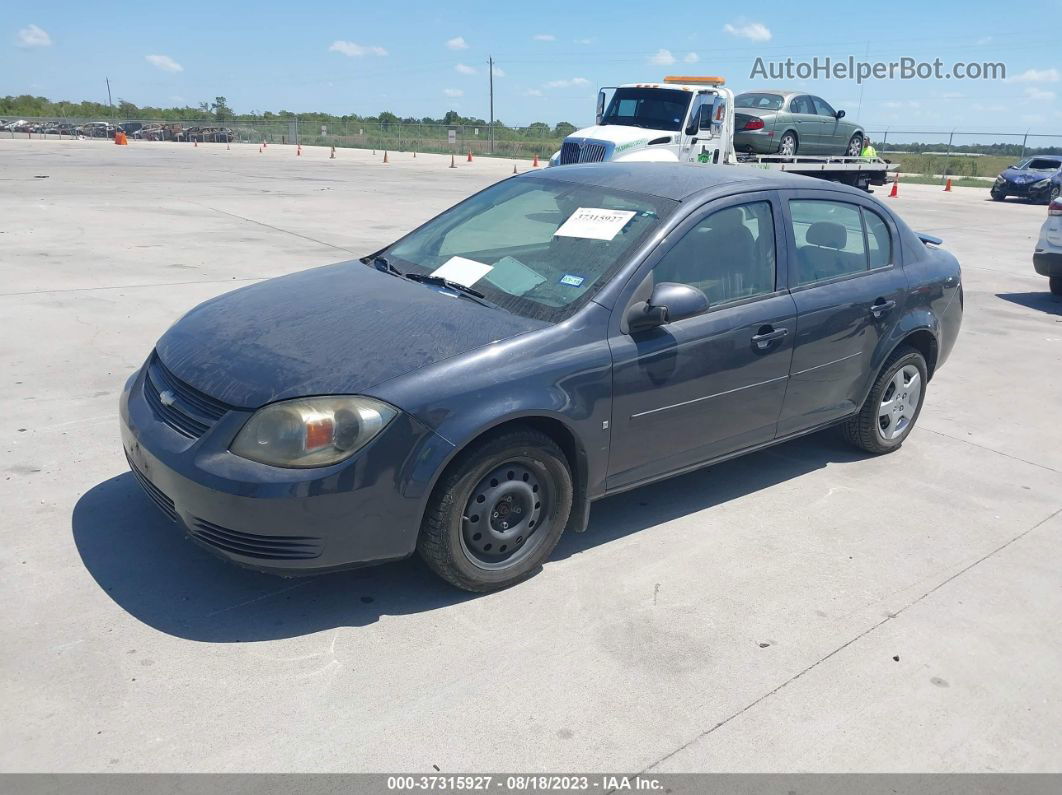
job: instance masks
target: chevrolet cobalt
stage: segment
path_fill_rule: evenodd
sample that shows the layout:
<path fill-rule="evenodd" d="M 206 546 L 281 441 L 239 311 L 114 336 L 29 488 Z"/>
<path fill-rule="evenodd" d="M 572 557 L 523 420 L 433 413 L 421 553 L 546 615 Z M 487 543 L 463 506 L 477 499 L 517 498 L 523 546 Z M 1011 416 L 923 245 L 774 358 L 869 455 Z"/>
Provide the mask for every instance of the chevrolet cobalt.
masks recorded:
<path fill-rule="evenodd" d="M 895 451 L 913 431 L 932 379 L 952 350 L 962 319 L 960 265 L 934 238 L 917 235 L 887 207 L 863 192 L 814 179 L 736 166 L 604 163 L 529 173 L 494 184 L 370 256 L 277 278 L 219 296 L 191 310 L 163 335 L 121 395 L 122 439 L 131 470 L 150 498 L 197 543 L 240 565 L 283 574 L 313 573 L 404 558 L 417 551 L 435 572 L 462 589 L 488 591 L 516 584 L 541 568 L 565 530 L 583 531 L 594 500 L 837 424 L 856 446 L 873 454 Z"/>

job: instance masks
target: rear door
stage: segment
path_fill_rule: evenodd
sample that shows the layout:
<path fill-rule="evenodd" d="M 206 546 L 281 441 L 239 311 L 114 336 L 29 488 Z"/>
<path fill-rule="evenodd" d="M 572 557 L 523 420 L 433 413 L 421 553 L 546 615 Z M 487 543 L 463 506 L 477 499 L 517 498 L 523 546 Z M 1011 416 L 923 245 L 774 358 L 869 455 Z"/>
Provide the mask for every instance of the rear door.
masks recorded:
<path fill-rule="evenodd" d="M 789 370 L 795 326 L 795 304 L 786 289 L 785 251 L 778 200 L 772 192 L 756 192 L 713 202 L 671 233 L 630 284 L 627 295 L 615 304 L 609 339 L 613 360 L 613 414 L 607 489 L 621 489 L 774 439 Z M 629 303 L 650 278 L 655 285 L 664 282 L 686 283 L 703 290 L 710 301 L 707 313 L 634 334 L 623 333 L 621 320 Z"/>
<path fill-rule="evenodd" d="M 792 125 L 798 135 L 798 154 L 816 154 L 822 150 L 823 121 L 817 114 L 811 97 L 807 95 L 800 95 L 790 98 L 790 116 L 792 120 Z M 785 131 L 780 128 L 775 136 L 779 138 Z"/>
<path fill-rule="evenodd" d="M 890 335 L 903 310 L 908 284 L 897 258 L 899 249 L 896 229 L 869 199 L 830 191 L 792 191 L 782 203 L 790 248 L 789 286 L 797 311 L 797 327 L 791 372 L 778 429 L 780 437 L 822 425 L 852 414 L 860 405 L 876 364 L 878 349 Z"/>

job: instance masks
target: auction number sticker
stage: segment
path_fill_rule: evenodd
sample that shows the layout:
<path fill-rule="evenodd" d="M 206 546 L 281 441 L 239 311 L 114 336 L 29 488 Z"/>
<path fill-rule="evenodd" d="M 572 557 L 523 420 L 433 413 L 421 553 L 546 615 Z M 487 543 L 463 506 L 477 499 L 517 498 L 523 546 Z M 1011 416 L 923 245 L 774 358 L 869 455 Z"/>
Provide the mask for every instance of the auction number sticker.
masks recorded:
<path fill-rule="evenodd" d="M 555 231 L 555 236 L 560 236 L 611 241 L 636 213 L 633 211 L 596 208 L 579 208 Z"/>

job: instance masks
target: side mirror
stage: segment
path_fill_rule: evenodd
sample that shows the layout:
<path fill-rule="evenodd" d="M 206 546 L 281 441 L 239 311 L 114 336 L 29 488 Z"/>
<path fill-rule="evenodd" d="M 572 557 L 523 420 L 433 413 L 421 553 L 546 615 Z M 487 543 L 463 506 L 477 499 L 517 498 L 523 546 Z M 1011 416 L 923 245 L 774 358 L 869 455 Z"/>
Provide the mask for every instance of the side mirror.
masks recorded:
<path fill-rule="evenodd" d="M 844 110 L 837 110 L 835 115 L 837 119 L 841 119 L 845 117 L 846 114 Z"/>
<path fill-rule="evenodd" d="M 604 115 L 605 105 L 605 94 L 604 90 L 599 90 L 597 101 L 596 116 L 596 125 L 600 125 Z"/>
<path fill-rule="evenodd" d="M 630 333 L 646 330 L 704 313 L 709 307 L 708 299 L 701 290 L 686 284 L 667 282 L 661 282 L 655 286 L 649 300 L 633 303 L 627 310 L 626 320 Z"/>

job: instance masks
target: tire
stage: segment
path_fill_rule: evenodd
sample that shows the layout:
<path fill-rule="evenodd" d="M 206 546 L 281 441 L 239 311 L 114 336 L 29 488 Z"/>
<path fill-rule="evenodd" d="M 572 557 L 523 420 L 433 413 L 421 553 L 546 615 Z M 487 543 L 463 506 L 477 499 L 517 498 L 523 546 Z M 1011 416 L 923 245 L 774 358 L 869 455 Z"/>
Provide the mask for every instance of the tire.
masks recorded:
<path fill-rule="evenodd" d="M 855 157 L 859 156 L 863 147 L 863 136 L 859 133 L 855 133 L 849 141 L 845 154 L 846 156 Z"/>
<path fill-rule="evenodd" d="M 990 192 L 991 198 L 996 201 L 1001 201 L 1005 200 L 1007 194 L 1004 192 L 991 189 Z"/>
<path fill-rule="evenodd" d="M 841 425 L 843 435 L 850 443 L 867 452 L 877 454 L 893 452 L 901 446 L 915 425 L 924 403 L 927 379 L 927 369 L 925 360 L 921 353 L 908 346 L 901 346 L 891 355 L 882 368 L 860 412 Z M 912 407 L 910 397 L 914 375 L 918 377 L 916 404 Z M 894 395 L 901 390 L 901 396 L 897 403 Z M 888 424 L 883 427 L 883 418 Z"/>
<path fill-rule="evenodd" d="M 529 428 L 517 428 L 486 437 L 463 452 L 438 483 L 426 510 L 417 544 L 417 552 L 432 570 L 456 587 L 476 593 L 505 589 L 534 575 L 551 554 L 566 526 L 573 501 L 572 476 L 564 453 L 548 436 Z"/>
<path fill-rule="evenodd" d="M 795 132 L 791 131 L 787 131 L 779 140 L 778 154 L 786 156 L 795 156 L 798 150 L 799 142 Z M 791 151 L 786 151 L 788 147 L 791 147 Z"/>
<path fill-rule="evenodd" d="M 1050 290 L 1052 294 L 1062 296 L 1062 276 L 1052 276 L 1049 281 Z"/>

